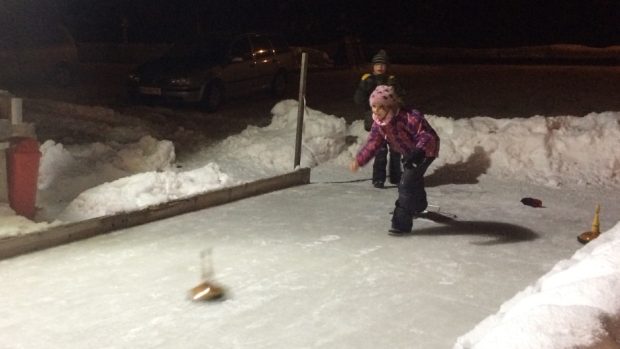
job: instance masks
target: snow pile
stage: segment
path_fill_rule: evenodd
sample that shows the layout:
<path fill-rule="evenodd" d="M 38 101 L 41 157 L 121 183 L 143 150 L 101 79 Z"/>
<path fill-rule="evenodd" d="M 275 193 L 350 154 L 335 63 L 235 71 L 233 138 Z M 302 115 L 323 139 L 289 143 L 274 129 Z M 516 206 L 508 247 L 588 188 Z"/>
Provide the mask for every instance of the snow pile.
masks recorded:
<path fill-rule="evenodd" d="M 138 143 L 132 144 L 118 151 L 117 155 L 114 159 L 114 165 L 119 168 L 129 172 L 135 173 L 155 170 L 162 171 L 170 168 L 175 158 L 174 145 L 169 141 L 159 141 L 149 136 L 145 136 L 140 139 Z"/>
<path fill-rule="evenodd" d="M 490 349 L 501 348 L 506 349 L 571 348 L 590 349 L 617 348 L 620 341 L 620 299 L 616 296 L 620 286 L 620 222 L 610 230 L 604 233 L 598 238 L 579 250 L 569 259 L 561 261 L 554 266 L 550 272 L 540 278 L 534 285 L 530 286 L 502 305 L 498 313 L 485 319 L 471 331 L 457 340 L 454 349 Z"/>
<path fill-rule="evenodd" d="M 45 141 L 40 147 L 42 155 L 40 163 L 38 182 L 37 205 L 42 209 L 40 213 L 42 219 L 55 220 L 57 213 L 55 208 L 69 202 L 85 191 L 107 182 L 130 176 L 147 171 L 160 171 L 172 168 L 175 158 L 174 147 L 170 141 L 159 141 L 149 136 L 144 136 L 138 142 L 124 144 L 113 141 L 80 145 L 64 146 L 51 140 Z M 105 206 L 111 203 L 107 201 L 93 205 Z M 127 195 L 116 199 L 118 201 L 127 201 Z"/>
<path fill-rule="evenodd" d="M 430 123 L 435 127 L 441 138 L 440 156 L 435 163 L 435 168 L 445 165 L 461 163 L 466 168 L 474 167 L 496 177 L 509 178 L 553 186 L 568 184 L 589 185 L 587 184 L 620 186 L 620 152 L 613 151 L 620 148 L 620 113 L 614 112 L 592 113 L 582 117 L 565 116 L 553 117 L 536 116 L 528 119 L 494 119 L 486 117 L 479 117 L 455 120 L 448 118 L 428 116 Z"/>
<path fill-rule="evenodd" d="M 297 112 L 297 101 L 287 100 L 279 103 L 272 110 L 273 117 L 271 125 L 262 128 L 251 126 L 239 134 L 229 137 L 223 141 L 196 154 L 191 161 L 193 165 L 186 171 L 179 172 L 173 165 L 175 161 L 174 147 L 170 141 L 158 141 L 149 136 L 142 137 L 138 142 L 122 145 L 116 142 L 100 143 L 84 146 L 73 146 L 70 152 L 49 140 L 41 146 L 43 154 L 40 182 L 40 189 L 50 188 L 58 178 L 85 183 L 80 187 L 80 193 L 70 193 L 77 196 L 56 218 L 66 222 L 140 209 L 153 205 L 240 183 L 284 173 L 293 170 Z M 346 127 L 344 120 L 308 108 L 305 118 L 301 166 L 313 167 L 339 154 L 344 147 Z"/>
<path fill-rule="evenodd" d="M 162 172 L 147 172 L 119 179 L 110 183 L 106 183 L 85 191 L 72 201 L 66 209 L 57 218 L 62 221 L 75 221 L 123 212 L 127 212 L 142 209 L 153 205 L 191 196 L 195 194 L 223 187 L 233 183 L 229 176 L 220 172 L 216 164 L 211 163 L 199 169 L 178 173 L 172 171 Z"/>
<path fill-rule="evenodd" d="M 175 159 L 174 147 L 170 141 L 159 141 L 149 136 L 144 136 L 136 143 L 120 144 L 115 142 L 86 144 L 81 146 L 71 146 L 66 148 L 61 144 L 48 139 L 39 147 L 42 154 L 39 170 L 38 189 L 46 189 L 56 185 L 56 182 L 70 177 L 72 181 L 78 176 L 91 175 L 103 176 L 103 178 L 118 178 L 141 172 L 157 170 L 164 170 L 171 167 Z"/>
<path fill-rule="evenodd" d="M 250 126 L 238 135 L 231 136 L 218 144 L 204 149 L 189 161 L 199 164 L 209 161 L 217 162 L 224 172 L 230 173 L 236 178 L 252 179 L 284 173 L 293 170 L 297 122 L 298 102 L 294 100 L 285 100 L 276 104 L 272 109 L 272 121 L 267 127 Z M 305 108 L 300 165 L 304 167 L 314 167 L 335 157 L 342 152 L 345 146 L 347 127 L 345 120 L 309 108 Z"/>

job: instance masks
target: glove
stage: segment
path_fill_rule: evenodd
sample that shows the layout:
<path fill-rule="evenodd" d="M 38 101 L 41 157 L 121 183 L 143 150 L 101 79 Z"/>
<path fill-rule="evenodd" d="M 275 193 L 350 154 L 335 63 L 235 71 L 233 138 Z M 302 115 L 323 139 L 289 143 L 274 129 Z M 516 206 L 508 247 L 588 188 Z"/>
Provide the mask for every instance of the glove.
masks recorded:
<path fill-rule="evenodd" d="M 402 160 L 403 164 L 404 167 L 410 169 L 414 168 L 420 165 L 423 161 L 425 157 L 425 153 L 423 149 L 415 148 L 412 152 L 408 154 L 403 156 Z"/>

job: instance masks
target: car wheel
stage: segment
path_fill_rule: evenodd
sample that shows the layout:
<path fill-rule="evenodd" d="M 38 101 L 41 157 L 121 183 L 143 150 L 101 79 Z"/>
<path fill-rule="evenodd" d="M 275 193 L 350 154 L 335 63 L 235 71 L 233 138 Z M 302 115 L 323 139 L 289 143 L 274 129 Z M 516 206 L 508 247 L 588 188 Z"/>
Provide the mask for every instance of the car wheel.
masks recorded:
<path fill-rule="evenodd" d="M 285 72 L 283 71 L 279 71 L 274 77 L 271 84 L 271 93 L 273 97 L 279 98 L 284 96 L 286 92 L 287 86 L 287 77 Z"/>
<path fill-rule="evenodd" d="M 224 101 L 224 92 L 223 85 L 219 82 L 211 82 L 205 86 L 203 91 L 202 98 L 202 103 L 208 112 L 213 112 L 218 110 Z"/>

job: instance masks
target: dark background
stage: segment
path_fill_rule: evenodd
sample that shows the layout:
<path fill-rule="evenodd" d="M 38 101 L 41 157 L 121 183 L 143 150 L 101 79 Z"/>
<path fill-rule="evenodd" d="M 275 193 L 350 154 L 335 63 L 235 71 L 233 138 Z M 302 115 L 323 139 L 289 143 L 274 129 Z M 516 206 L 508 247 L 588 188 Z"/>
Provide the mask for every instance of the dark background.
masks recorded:
<path fill-rule="evenodd" d="M 420 46 L 467 47 L 506 47 L 565 43 L 601 47 L 620 44 L 620 0 L 546 0 L 536 1 L 514 0 L 432 0 L 384 1 L 286 0 L 228 0 L 224 1 L 166 0 L 3 0 L 0 9 L 3 22 L 16 25 L 57 21 L 64 23 L 79 42 L 116 42 L 149 43 L 171 42 L 197 32 L 221 30 L 243 31 L 248 30 L 264 30 L 284 33 L 292 45 L 313 45 L 340 40 L 346 33 L 352 33 L 368 43 L 402 43 Z"/>

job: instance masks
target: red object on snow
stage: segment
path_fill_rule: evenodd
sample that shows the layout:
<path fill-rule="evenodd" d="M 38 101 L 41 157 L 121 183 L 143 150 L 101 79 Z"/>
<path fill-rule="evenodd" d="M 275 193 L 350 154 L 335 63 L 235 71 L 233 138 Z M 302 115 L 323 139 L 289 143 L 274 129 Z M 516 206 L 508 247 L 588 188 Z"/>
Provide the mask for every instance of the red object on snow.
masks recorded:
<path fill-rule="evenodd" d="M 8 195 L 10 207 L 18 214 L 26 217 L 30 219 L 34 218 L 36 211 L 35 203 L 36 199 L 39 164 L 41 156 L 38 143 L 34 138 L 19 137 L 12 139 L 10 147 L 6 150 L 7 168 Z"/>
<path fill-rule="evenodd" d="M 544 207 L 542 205 L 542 201 L 538 199 L 527 197 L 520 200 L 525 205 L 538 208 Z"/>

